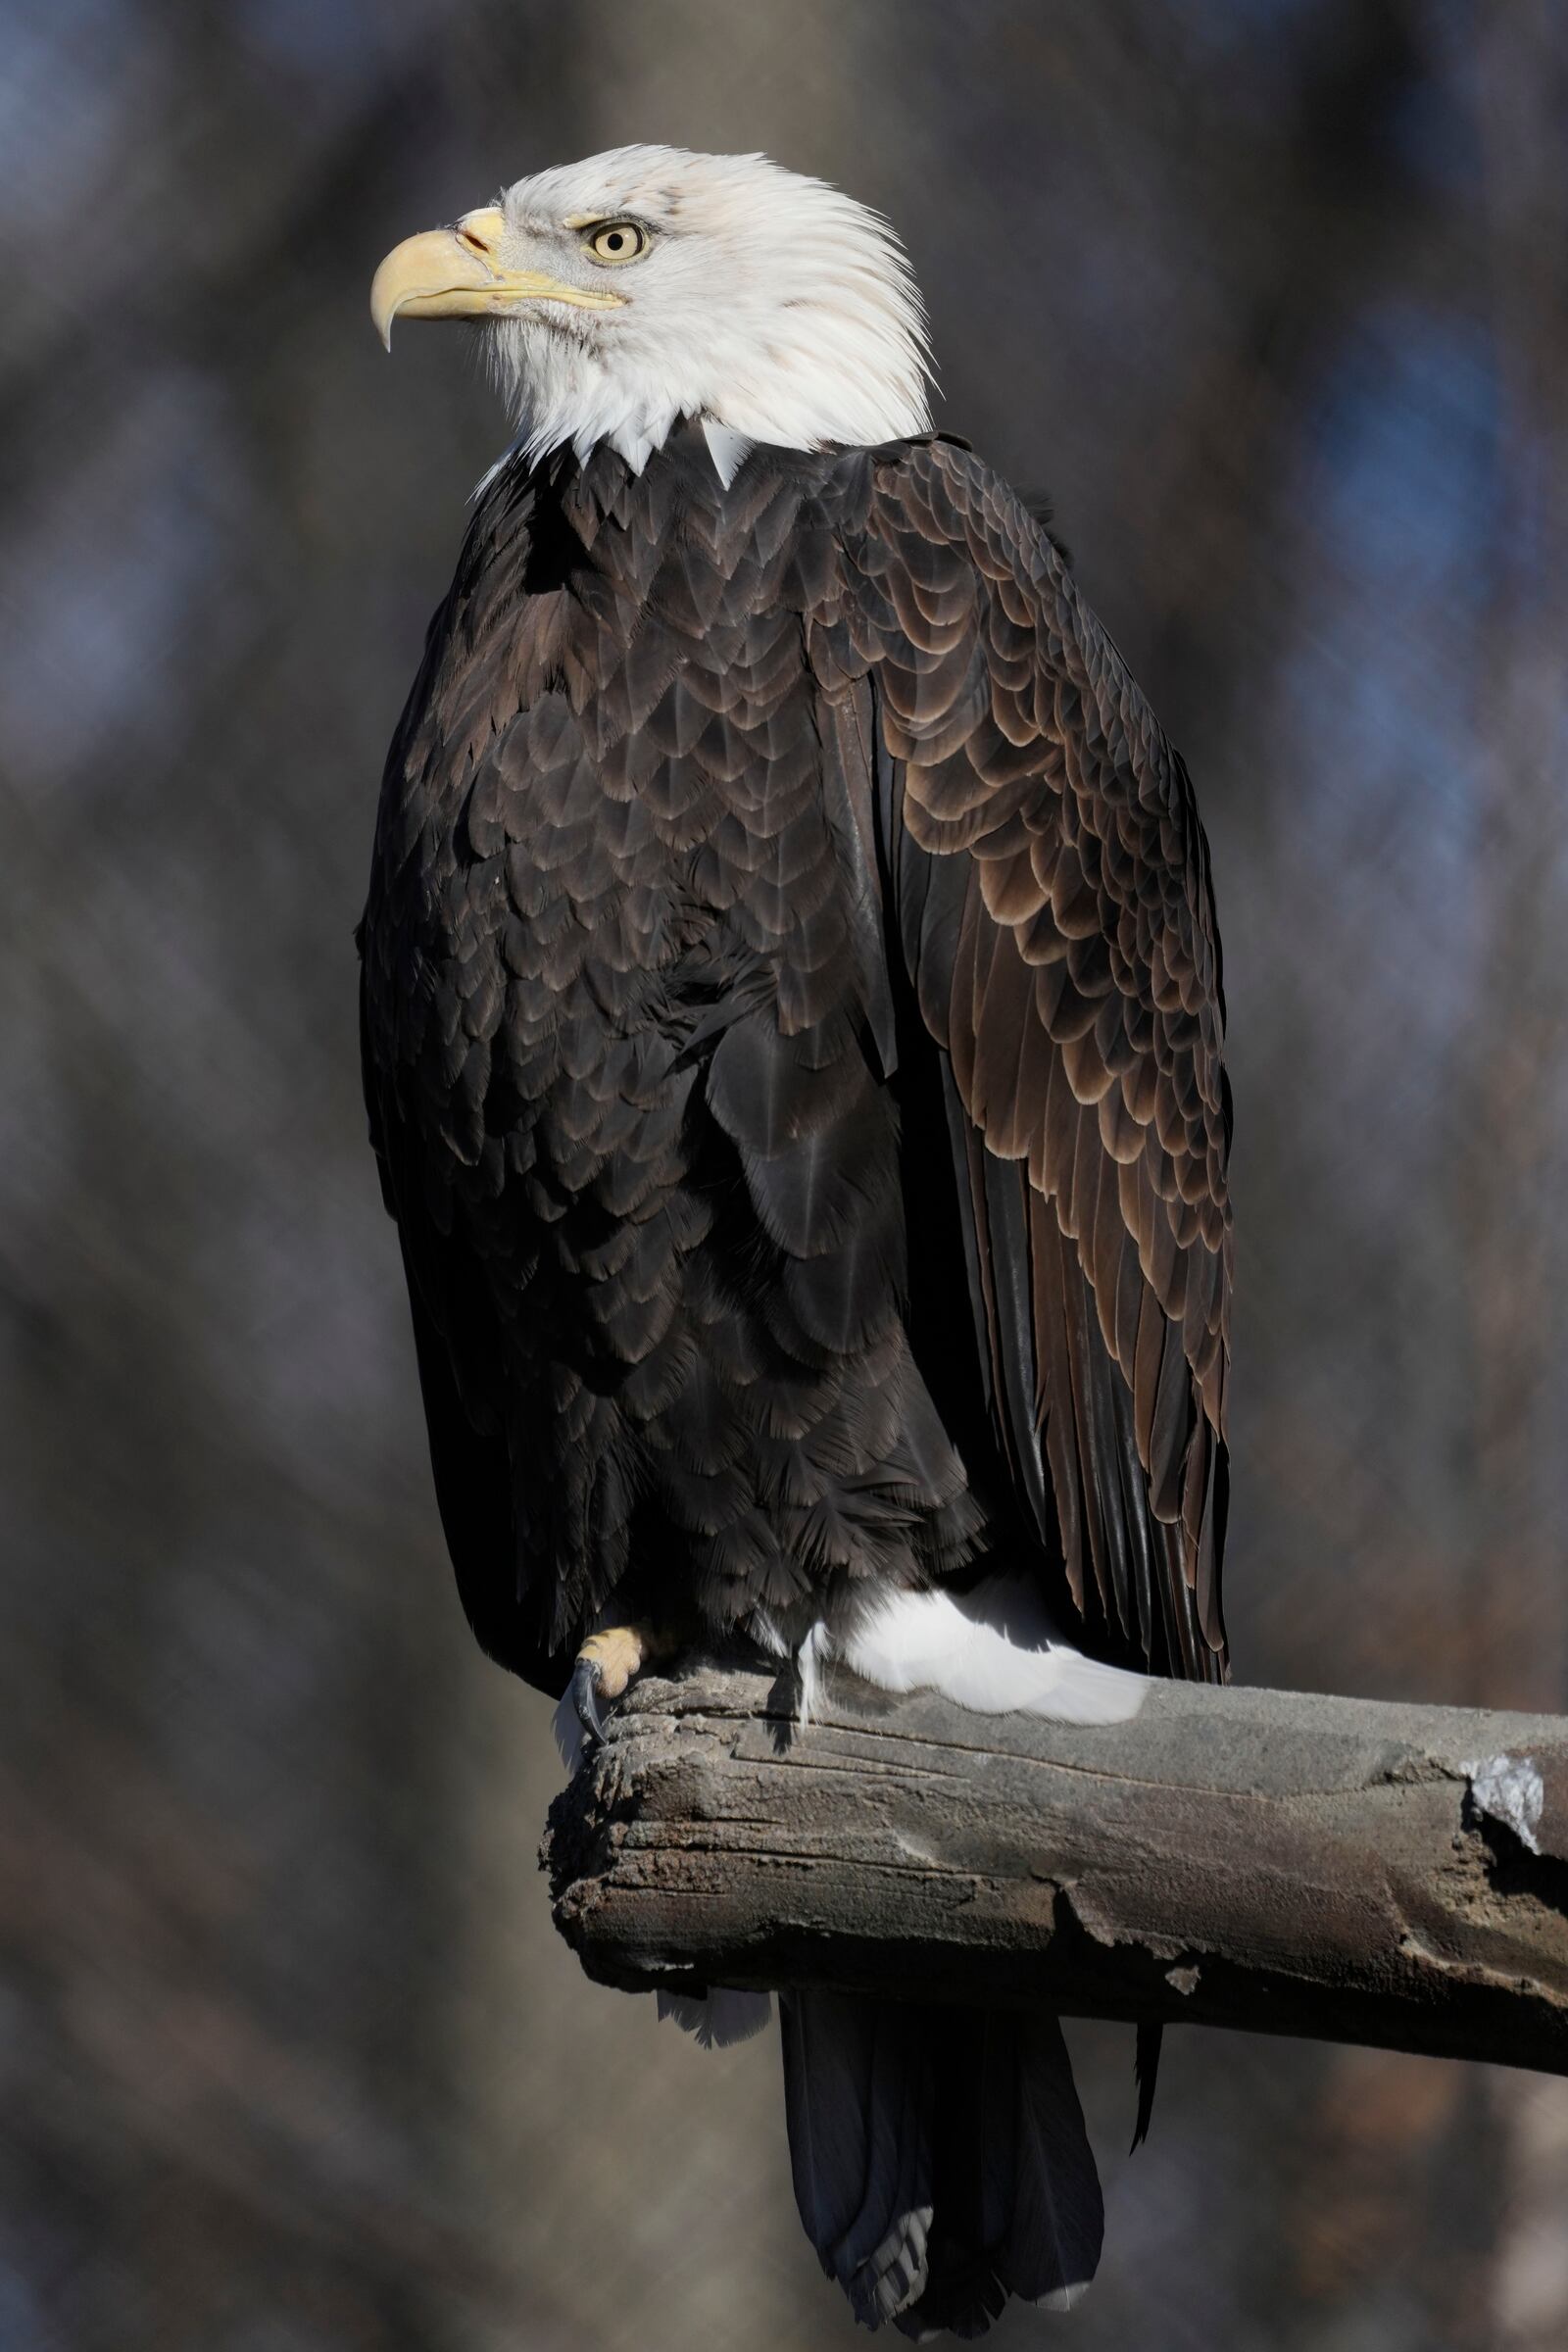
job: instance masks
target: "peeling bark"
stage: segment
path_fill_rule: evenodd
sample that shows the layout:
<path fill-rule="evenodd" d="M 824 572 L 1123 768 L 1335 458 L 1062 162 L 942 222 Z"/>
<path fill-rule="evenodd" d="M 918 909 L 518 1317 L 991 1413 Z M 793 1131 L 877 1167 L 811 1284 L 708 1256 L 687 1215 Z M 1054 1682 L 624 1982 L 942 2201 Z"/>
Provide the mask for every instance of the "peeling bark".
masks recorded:
<path fill-rule="evenodd" d="M 816 1984 L 957 2002 L 1045 2000 L 1063 2013 L 1200 2023 L 1475 2058 L 1568 2074 L 1568 1720 L 1156 1682 L 1134 1722 L 1097 1729 L 970 1715 L 925 1693 L 893 1701 L 844 1678 L 831 1684 L 808 1730 L 794 1727 L 789 1690 L 760 1674 L 705 1668 L 680 1681 L 645 1679 L 612 1718 L 606 1742 L 553 1806 L 546 1848 L 557 1924 L 593 1978 L 633 1990 Z"/>

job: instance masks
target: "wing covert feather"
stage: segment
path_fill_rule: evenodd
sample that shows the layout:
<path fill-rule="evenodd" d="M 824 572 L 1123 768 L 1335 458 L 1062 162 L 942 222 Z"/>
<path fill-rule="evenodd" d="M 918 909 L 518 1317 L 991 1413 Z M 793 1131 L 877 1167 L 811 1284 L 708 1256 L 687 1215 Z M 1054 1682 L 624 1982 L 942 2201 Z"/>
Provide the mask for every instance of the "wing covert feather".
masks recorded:
<path fill-rule="evenodd" d="M 844 619 L 873 687 L 883 774 L 876 797 L 889 922 L 926 1030 L 944 1055 L 978 1337 L 1004 1459 L 1088 1625 L 1124 1655 L 1179 1676 L 1219 1677 L 1226 1668 L 1218 1585 L 1226 1500 L 1225 1435 L 1231 1250 L 1221 968 L 1206 848 L 1188 776 L 1043 527 L 988 469 L 956 446 L 936 441 L 872 454 L 858 527 L 845 530 Z"/>

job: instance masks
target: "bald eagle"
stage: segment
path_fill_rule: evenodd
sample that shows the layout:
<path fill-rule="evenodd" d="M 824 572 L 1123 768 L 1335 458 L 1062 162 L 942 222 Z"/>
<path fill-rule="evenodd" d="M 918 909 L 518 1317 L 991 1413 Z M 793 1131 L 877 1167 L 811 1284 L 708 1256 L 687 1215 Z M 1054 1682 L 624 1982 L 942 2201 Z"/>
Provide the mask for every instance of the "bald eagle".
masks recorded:
<path fill-rule="evenodd" d="M 1231 1238 L 1220 956 L 1205 844 L 1188 777 L 1041 520 L 963 442 L 931 431 L 922 306 L 889 226 L 838 191 L 763 161 L 636 146 L 516 182 L 492 206 L 396 247 L 374 276 L 372 316 L 473 321 L 517 431 L 485 483 L 386 764 L 362 938 L 364 1068 L 372 1141 L 404 1253 L 438 1502 L 463 1602 L 483 1648 L 598 1731 L 602 1710 L 649 1659 L 737 1642 L 797 1662 L 804 1690 L 831 1659 L 889 1690 L 932 1685 L 965 1705 L 1104 1722 L 1134 1710 L 1152 1674 L 1220 1679 Z M 1006 2300 L 1072 2301 L 1099 2258 L 1101 2194 L 1056 2020 L 791 1994 L 781 2002 L 794 2186 L 809 2237 L 864 2322 L 978 2333 Z"/>

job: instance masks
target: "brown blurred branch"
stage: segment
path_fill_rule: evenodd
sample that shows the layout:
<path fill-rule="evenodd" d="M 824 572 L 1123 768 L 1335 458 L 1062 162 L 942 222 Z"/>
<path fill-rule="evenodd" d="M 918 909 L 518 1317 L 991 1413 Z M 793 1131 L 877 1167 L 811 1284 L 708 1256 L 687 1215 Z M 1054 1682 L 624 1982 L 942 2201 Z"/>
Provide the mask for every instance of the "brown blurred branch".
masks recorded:
<path fill-rule="evenodd" d="M 971 1715 L 926 1694 L 892 1702 L 845 1681 L 806 1732 L 793 1727 L 789 1691 L 758 1674 L 705 1668 L 684 1681 L 645 1681 L 620 1707 L 603 1747 L 553 1806 L 546 1851 L 558 1925 L 592 1978 L 630 1989 L 813 1983 L 954 2001 L 1047 2001 L 1066 2013 L 1191 2022 L 1481 2059 L 1568 2074 L 1568 1719 L 1156 1683 L 1137 1720 L 1101 1730 Z"/>

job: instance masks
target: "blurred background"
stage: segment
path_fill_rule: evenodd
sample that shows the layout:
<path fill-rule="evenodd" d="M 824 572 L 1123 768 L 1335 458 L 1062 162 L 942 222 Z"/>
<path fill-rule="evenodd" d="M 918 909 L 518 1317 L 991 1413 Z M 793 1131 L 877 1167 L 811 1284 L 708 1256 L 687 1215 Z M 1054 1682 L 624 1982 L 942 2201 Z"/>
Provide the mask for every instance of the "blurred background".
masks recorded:
<path fill-rule="evenodd" d="M 1213 847 L 1231 1002 L 1239 1238 L 1230 1622 L 1245 1680 L 1477 1704 L 1568 1707 L 1568 22 L 1551 0 L 9 0 L 0 10 L 0 234 L 11 257 L 0 337 L 0 1172 L 4 1612 L 0 1632 L 0 2344 L 6 2352 L 790 2352 L 857 2340 L 794 2219 L 774 2039 L 707 2058 L 638 2003 L 588 1986 L 551 1930 L 535 1850 L 557 1773 L 545 1703 L 481 1659 L 452 1592 L 430 1489 L 402 1281 L 359 1106 L 353 951 L 381 758 L 502 422 L 458 337 L 407 334 L 389 366 L 366 311 L 382 251 L 529 171 L 632 138 L 769 152 L 881 206 L 904 232 L 931 305 L 949 426 L 1055 505 L 1087 590 L 1191 761 Z M 1131 2035 L 1084 2027 L 1075 2039 L 1109 2200 L 1102 2278 L 1072 2322 L 1015 2313 L 999 2344 L 1321 2352 L 1544 2352 L 1568 2340 L 1568 2082 L 1197 2031 L 1172 2037 L 1152 2143 L 1130 2163 Z"/>

